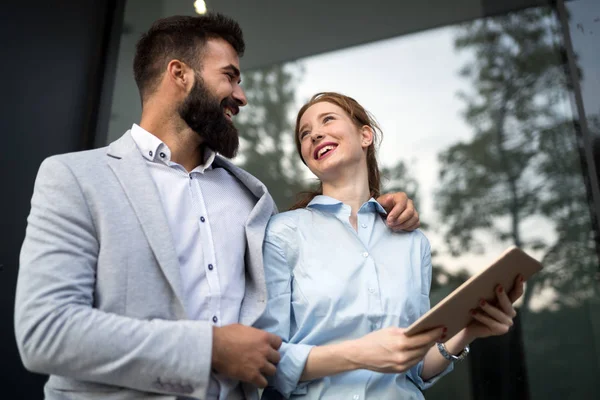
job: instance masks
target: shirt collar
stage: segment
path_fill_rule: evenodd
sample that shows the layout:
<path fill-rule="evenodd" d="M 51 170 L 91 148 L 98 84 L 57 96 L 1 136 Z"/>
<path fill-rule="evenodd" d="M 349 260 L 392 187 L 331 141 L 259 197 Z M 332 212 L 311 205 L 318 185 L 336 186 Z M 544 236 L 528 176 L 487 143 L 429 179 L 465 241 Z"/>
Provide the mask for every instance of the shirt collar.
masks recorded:
<path fill-rule="evenodd" d="M 143 157 L 152 162 L 162 162 L 169 166 L 171 162 L 171 152 L 167 145 L 157 137 L 140 126 L 134 123 L 130 131 L 132 136 Z M 212 168 L 212 164 L 216 156 L 215 152 L 209 148 L 205 148 L 205 158 L 203 163 L 196 167 L 193 171 L 203 172 L 204 170 Z"/>
<path fill-rule="evenodd" d="M 350 206 L 347 205 L 338 200 L 328 196 L 322 195 L 316 195 L 307 206 L 307 208 L 313 208 L 326 210 L 328 209 L 335 213 L 336 212 L 341 210 L 345 210 L 350 211 Z M 387 213 L 383 207 L 374 198 L 370 198 L 369 200 L 360 207 L 359 212 L 363 211 L 366 212 L 375 212 L 380 214 L 387 215 Z"/>

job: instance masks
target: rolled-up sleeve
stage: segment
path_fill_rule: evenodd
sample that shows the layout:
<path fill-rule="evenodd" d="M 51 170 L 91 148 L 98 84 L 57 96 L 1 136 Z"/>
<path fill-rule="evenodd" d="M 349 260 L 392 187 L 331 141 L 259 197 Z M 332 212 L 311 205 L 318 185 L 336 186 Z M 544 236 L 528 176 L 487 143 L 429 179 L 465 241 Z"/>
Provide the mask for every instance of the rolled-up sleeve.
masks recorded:
<path fill-rule="evenodd" d="M 421 252 L 422 261 L 421 266 L 421 292 L 419 308 L 420 315 L 423 315 L 429 311 L 430 307 L 430 290 L 432 278 L 432 269 L 431 250 L 430 245 L 427 239 L 423 237 L 424 242 Z M 439 374 L 426 381 L 422 379 L 421 375 L 423 368 L 424 362 L 422 361 L 406 372 L 409 379 L 422 390 L 426 390 L 438 381 L 439 379 L 453 370 L 454 364 L 450 363 L 448 367 Z"/>
<path fill-rule="evenodd" d="M 454 364 L 450 363 L 446 369 L 439 374 L 426 381 L 422 379 L 421 375 L 423 368 L 424 362 L 422 361 L 410 369 L 407 374 L 408 378 L 417 386 L 422 390 L 426 390 L 435 384 L 440 378 L 449 373 L 453 370 Z"/>
<path fill-rule="evenodd" d="M 273 235 L 267 234 L 263 247 L 263 258 L 268 296 L 267 306 L 264 313 L 254 325 L 259 328 L 281 337 L 283 342 L 280 351 L 281 358 L 275 376 L 269 379 L 269 385 L 273 386 L 286 398 L 293 394 L 302 394 L 307 392 L 307 382 L 299 383 L 302 374 L 309 354 L 313 346 L 302 344 L 296 344 L 290 343 L 290 330 L 292 314 L 291 309 L 292 305 L 291 300 L 293 276 L 279 240 Z"/>

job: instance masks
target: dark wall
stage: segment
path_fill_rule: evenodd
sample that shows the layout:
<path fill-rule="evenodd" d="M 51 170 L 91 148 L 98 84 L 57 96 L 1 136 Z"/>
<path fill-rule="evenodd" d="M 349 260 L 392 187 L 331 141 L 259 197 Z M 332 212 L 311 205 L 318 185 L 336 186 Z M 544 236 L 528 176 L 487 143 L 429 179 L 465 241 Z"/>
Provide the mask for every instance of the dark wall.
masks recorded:
<path fill-rule="evenodd" d="M 17 351 L 13 326 L 13 311 L 19 252 L 24 235 L 34 180 L 41 161 L 50 155 L 90 148 L 93 143 L 98 119 L 103 87 L 110 86 L 104 78 L 106 69 L 115 63 L 111 58 L 115 45 L 112 33 L 121 22 L 124 1 L 97 0 L 93 1 L 50 1 L 29 0 L 4 2 L 0 11 L 0 44 L 1 54 L 0 71 L 2 94 L 0 125 L 1 143 L 0 160 L 2 225 L 0 246 L 0 377 L 2 398 L 21 399 L 43 398 L 42 387 L 46 377 L 29 373 L 23 368 Z"/>

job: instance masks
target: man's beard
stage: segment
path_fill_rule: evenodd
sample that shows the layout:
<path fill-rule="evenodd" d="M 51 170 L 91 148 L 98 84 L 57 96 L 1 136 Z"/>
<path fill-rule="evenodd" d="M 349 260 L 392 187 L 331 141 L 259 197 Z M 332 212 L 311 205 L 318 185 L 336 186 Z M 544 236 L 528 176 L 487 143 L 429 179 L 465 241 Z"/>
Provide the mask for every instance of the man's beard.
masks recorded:
<path fill-rule="evenodd" d="M 210 94 L 199 74 L 197 72 L 194 85 L 184 102 L 179 106 L 178 111 L 180 116 L 193 131 L 203 138 L 203 144 L 209 148 L 227 158 L 233 158 L 237 153 L 239 145 L 239 139 L 238 132 L 233 123 L 226 118 L 223 110 L 227 106 L 236 113 L 239 108 L 238 104 L 233 99 L 228 97 L 219 103 L 218 99 Z"/>

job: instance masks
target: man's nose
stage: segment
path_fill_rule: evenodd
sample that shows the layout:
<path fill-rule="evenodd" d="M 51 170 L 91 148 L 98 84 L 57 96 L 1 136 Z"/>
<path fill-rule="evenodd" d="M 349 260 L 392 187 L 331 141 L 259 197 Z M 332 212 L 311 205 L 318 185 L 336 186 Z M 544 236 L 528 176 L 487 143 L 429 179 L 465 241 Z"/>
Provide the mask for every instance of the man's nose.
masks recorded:
<path fill-rule="evenodd" d="M 234 89 L 233 96 L 233 97 L 237 102 L 240 107 L 247 105 L 247 99 L 245 94 L 243 90 L 240 86 L 238 86 Z"/>

